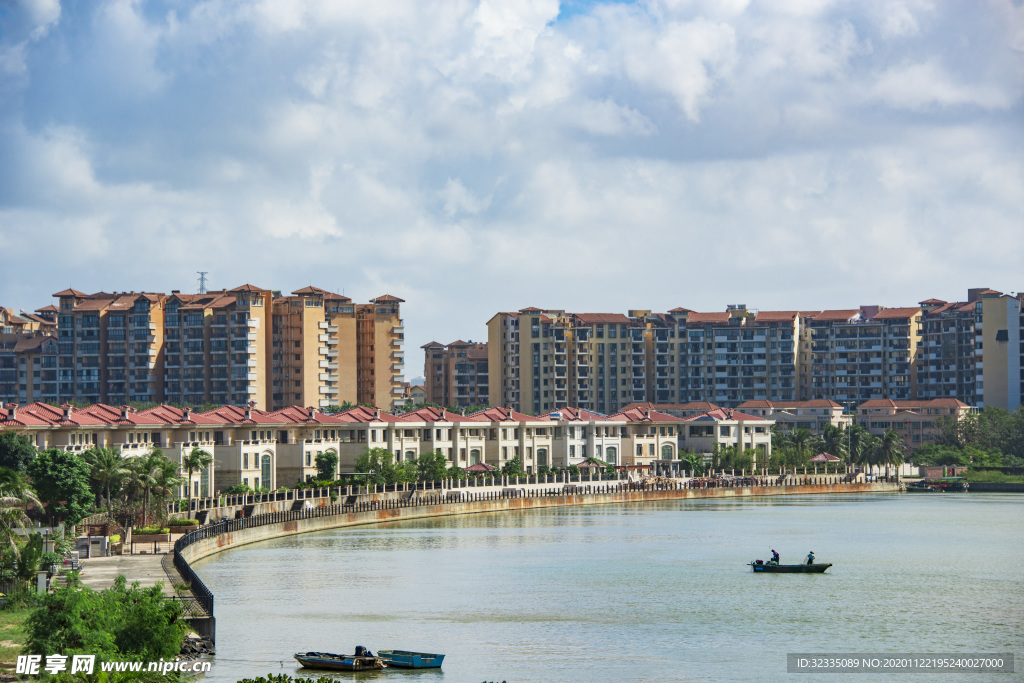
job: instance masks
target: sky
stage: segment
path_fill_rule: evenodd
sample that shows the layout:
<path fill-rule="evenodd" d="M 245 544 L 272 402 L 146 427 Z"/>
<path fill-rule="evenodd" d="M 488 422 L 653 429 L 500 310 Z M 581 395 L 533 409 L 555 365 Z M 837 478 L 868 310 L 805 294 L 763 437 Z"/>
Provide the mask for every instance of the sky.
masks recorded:
<path fill-rule="evenodd" d="M 419 0 L 379 2 L 332 0 L 0 0 L 0 306 L 30 310 L 55 302 L 50 295 L 70 286 L 83 291 L 197 291 L 197 271 L 207 271 L 209 289 L 251 284 L 288 293 L 312 283 L 362 302 L 387 292 L 403 298 L 408 378 L 422 373 L 422 343 L 486 339 L 486 323 L 495 313 L 533 306 L 579 312 L 667 311 L 678 306 L 713 312 L 738 302 L 763 311 L 912 305 L 924 299 L 964 300 L 970 286 L 1012 292 L 1024 287 L 1024 4 L 1019 0 L 763 0 L 643 0 L 636 2 Z"/>

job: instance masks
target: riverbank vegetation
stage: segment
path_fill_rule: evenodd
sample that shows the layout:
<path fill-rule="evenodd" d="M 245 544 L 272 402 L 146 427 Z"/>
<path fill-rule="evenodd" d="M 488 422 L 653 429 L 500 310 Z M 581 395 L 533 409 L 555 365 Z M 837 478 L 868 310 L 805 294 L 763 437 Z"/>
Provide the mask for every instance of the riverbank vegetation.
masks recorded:
<path fill-rule="evenodd" d="M 913 459 L 916 465 L 965 465 L 972 468 L 985 467 L 998 467 L 1017 468 L 1024 467 L 1024 407 L 1012 412 L 1000 408 L 986 407 L 979 411 L 965 415 L 959 420 L 947 415 L 935 420 L 938 433 L 935 443 L 922 446 L 914 450 Z"/>

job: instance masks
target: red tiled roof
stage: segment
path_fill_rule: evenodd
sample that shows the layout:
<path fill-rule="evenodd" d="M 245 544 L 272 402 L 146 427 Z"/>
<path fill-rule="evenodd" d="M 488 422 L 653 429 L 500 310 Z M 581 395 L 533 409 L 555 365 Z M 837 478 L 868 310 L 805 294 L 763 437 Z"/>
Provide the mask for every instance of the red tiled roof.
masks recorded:
<path fill-rule="evenodd" d="M 228 290 L 233 293 L 246 292 L 263 293 L 269 291 L 249 284 L 245 284 L 238 287 Z"/>
<path fill-rule="evenodd" d="M 818 408 L 822 407 L 833 408 L 841 408 L 841 405 L 829 399 L 814 399 L 803 401 L 780 401 L 758 400 L 750 400 L 739 404 L 738 408 L 769 408 L 782 409 L 805 408 Z"/>
<path fill-rule="evenodd" d="M 812 319 L 817 322 L 841 322 L 848 321 L 860 315 L 859 309 L 847 309 L 845 310 L 826 310 L 815 313 L 808 312 L 805 316 Z"/>
<path fill-rule="evenodd" d="M 688 422 L 713 420 L 714 421 L 730 420 L 741 421 L 764 421 L 771 418 L 766 418 L 752 415 L 735 410 L 718 408 L 710 411 L 682 419 L 682 421 Z"/>
<path fill-rule="evenodd" d="M 371 299 L 371 303 L 379 304 L 386 303 L 404 303 L 404 300 L 389 294 L 387 294 Z"/>
<path fill-rule="evenodd" d="M 612 313 L 579 313 L 574 315 L 582 324 L 607 324 L 605 323 L 618 324 L 629 323 L 630 319 L 626 316 L 622 314 Z"/>
<path fill-rule="evenodd" d="M 919 302 L 922 306 L 927 304 L 932 305 L 938 304 L 939 305 L 946 304 L 947 302 L 935 298 L 932 298 Z"/>
<path fill-rule="evenodd" d="M 719 406 L 710 402 L 702 401 L 696 401 L 679 404 L 657 404 L 648 402 L 632 403 L 625 406 L 622 410 L 639 409 L 646 409 L 663 411 L 668 410 L 692 410 L 702 412 L 721 408 Z"/>
<path fill-rule="evenodd" d="M 759 311 L 755 317 L 755 323 L 766 322 L 793 322 L 799 313 L 796 311 Z"/>
<path fill-rule="evenodd" d="M 547 421 L 546 417 L 531 416 L 526 414 L 515 411 L 509 408 L 497 407 L 492 407 L 473 413 L 468 417 L 477 418 L 492 422 L 505 422 L 509 421 L 520 422 L 530 422 Z"/>
<path fill-rule="evenodd" d="M 653 410 L 646 410 L 638 408 L 625 409 L 608 416 L 608 420 L 625 420 L 631 422 L 682 422 L 684 418 L 678 417 L 657 411 Z"/>
<path fill-rule="evenodd" d="M 728 323 L 730 319 L 729 312 L 712 312 L 708 313 L 694 312 L 690 312 L 687 317 L 686 324 L 695 323 Z"/>
<path fill-rule="evenodd" d="M 51 295 L 54 297 L 84 297 L 89 296 L 82 292 L 69 288 L 60 292 Z"/>
<path fill-rule="evenodd" d="M 859 404 L 858 408 L 864 408 L 887 407 L 902 409 L 937 407 L 969 407 L 969 405 L 955 398 L 935 398 L 937 399 L 919 400 L 903 400 L 897 401 L 890 399 L 872 399 Z"/>
<path fill-rule="evenodd" d="M 51 305 L 46 306 L 35 310 L 36 313 L 47 313 L 51 312 L 55 313 L 59 310 L 56 306 L 51 304 Z"/>
<path fill-rule="evenodd" d="M 904 319 L 908 319 L 921 312 L 921 307 L 906 307 L 904 308 L 891 308 L 882 310 L 871 318 L 872 321 L 877 320 Z"/>
<path fill-rule="evenodd" d="M 678 307 L 667 311 L 672 314 L 689 313 L 693 312 L 693 310 L 682 307 Z"/>
<path fill-rule="evenodd" d="M 435 341 L 431 341 L 423 345 L 419 348 L 425 349 L 430 348 L 443 348 L 445 346 Z"/>

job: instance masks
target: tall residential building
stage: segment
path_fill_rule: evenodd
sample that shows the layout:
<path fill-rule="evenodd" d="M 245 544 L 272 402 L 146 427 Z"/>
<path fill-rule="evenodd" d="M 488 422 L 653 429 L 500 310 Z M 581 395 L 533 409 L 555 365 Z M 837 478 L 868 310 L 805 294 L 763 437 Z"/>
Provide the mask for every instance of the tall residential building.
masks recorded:
<path fill-rule="evenodd" d="M 446 346 L 436 342 L 431 342 L 423 346 L 424 354 L 425 400 L 440 406 L 464 408 L 476 405 L 488 405 L 489 378 L 488 373 L 488 352 L 486 343 L 465 342 L 458 340 Z"/>
<path fill-rule="evenodd" d="M 210 403 L 278 408 L 299 403 L 319 408 L 357 402 L 391 407 L 401 401 L 403 331 L 396 297 L 386 295 L 359 306 L 346 297 L 313 287 L 302 288 L 287 298 L 250 284 L 235 288 L 198 294 L 100 293 L 89 295 L 70 289 L 54 295 L 60 300 L 57 319 L 58 360 L 56 400 L 122 404 L 133 402 L 166 402 L 192 406 Z"/>
<path fill-rule="evenodd" d="M 991 290 L 987 290 L 979 294 L 980 300 L 975 303 L 975 312 L 981 316 L 977 321 L 977 373 L 979 405 L 1015 410 L 1021 406 L 1021 398 L 1024 393 L 1024 311 L 1022 305 L 1024 294 L 1006 295 Z"/>
<path fill-rule="evenodd" d="M 971 406 L 978 404 L 976 356 L 976 305 L 981 290 L 971 290 L 967 302 L 948 303 L 937 299 L 930 299 L 920 302 L 923 312 L 917 358 L 917 380 L 915 398 L 921 400 L 944 398 L 955 398 Z"/>
<path fill-rule="evenodd" d="M 818 313 L 807 313 L 811 335 L 810 370 L 812 377 L 809 395 L 803 399 L 832 399 L 850 410 L 866 400 L 877 399 L 909 400 L 913 397 L 916 384 L 916 362 L 922 315 L 921 307 L 883 309 L 877 306 L 866 306 L 856 310 L 823 311 Z"/>
<path fill-rule="evenodd" d="M 162 350 L 165 295 L 149 293 L 97 294 L 87 295 L 71 288 L 53 295 L 59 299 L 58 328 L 59 354 L 58 391 L 62 400 L 75 400 L 92 403 L 104 401 L 111 403 L 150 402 L 161 400 L 163 395 Z"/>
<path fill-rule="evenodd" d="M 400 406 L 404 404 L 402 385 L 404 364 L 404 327 L 400 314 L 400 304 L 405 301 L 388 293 L 370 301 L 370 303 L 356 306 L 357 360 L 357 403 L 381 407 Z"/>
<path fill-rule="evenodd" d="M 278 297 L 274 299 L 272 359 L 273 371 L 271 405 L 274 410 L 291 405 L 313 406 L 321 408 L 340 405 L 345 402 L 357 403 L 357 358 L 355 306 L 350 298 L 315 287 L 310 286 L 293 292 L 291 297 Z"/>

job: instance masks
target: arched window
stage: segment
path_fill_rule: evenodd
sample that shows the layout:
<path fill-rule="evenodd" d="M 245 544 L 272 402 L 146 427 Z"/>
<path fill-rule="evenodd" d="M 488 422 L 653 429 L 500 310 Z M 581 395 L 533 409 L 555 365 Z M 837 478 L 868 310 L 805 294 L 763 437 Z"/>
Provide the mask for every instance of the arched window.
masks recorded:
<path fill-rule="evenodd" d="M 538 448 L 536 452 L 536 461 L 538 467 L 545 466 L 549 466 L 548 459 L 548 454 L 546 448 Z"/>
<path fill-rule="evenodd" d="M 272 488 L 273 484 L 271 462 L 271 456 L 268 452 L 262 455 L 261 464 L 261 471 L 262 485 L 268 488 Z"/>
<path fill-rule="evenodd" d="M 416 460 L 416 456 L 415 451 L 411 450 L 407 450 L 405 453 L 405 460 L 410 462 Z"/>
<path fill-rule="evenodd" d="M 616 447 L 612 446 L 607 446 L 605 449 L 605 460 L 610 464 L 617 465 L 617 451 Z"/>
<path fill-rule="evenodd" d="M 472 465 L 478 464 L 480 461 L 480 450 L 475 448 L 470 450 L 470 460 L 469 464 Z"/>
<path fill-rule="evenodd" d="M 672 460 L 674 457 L 674 447 L 670 444 L 664 444 L 661 449 L 661 459 L 666 460 Z"/>

